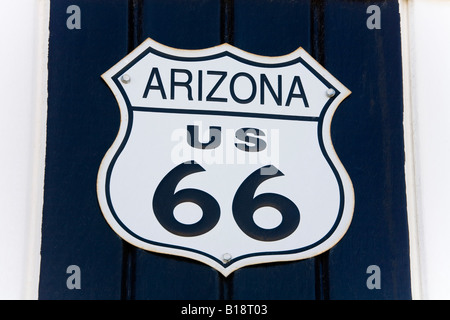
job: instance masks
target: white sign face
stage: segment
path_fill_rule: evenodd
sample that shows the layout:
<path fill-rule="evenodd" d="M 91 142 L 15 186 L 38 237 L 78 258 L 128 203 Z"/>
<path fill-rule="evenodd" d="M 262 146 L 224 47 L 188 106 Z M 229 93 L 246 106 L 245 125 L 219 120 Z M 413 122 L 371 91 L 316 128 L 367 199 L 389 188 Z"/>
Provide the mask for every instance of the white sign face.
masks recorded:
<path fill-rule="evenodd" d="M 202 50 L 181 50 L 167 47 L 148 39 L 102 76 L 113 92 L 120 106 L 121 122 L 119 134 L 103 160 L 98 175 L 98 196 L 101 209 L 108 223 L 117 234 L 133 245 L 151 251 L 187 257 L 206 263 L 226 276 L 240 267 L 252 264 L 303 259 L 315 256 L 329 249 L 339 241 L 349 227 L 353 213 L 354 197 L 351 181 L 334 151 L 330 135 L 331 120 L 338 105 L 350 92 L 302 49 L 282 57 L 267 57 L 250 54 L 227 44 Z"/>

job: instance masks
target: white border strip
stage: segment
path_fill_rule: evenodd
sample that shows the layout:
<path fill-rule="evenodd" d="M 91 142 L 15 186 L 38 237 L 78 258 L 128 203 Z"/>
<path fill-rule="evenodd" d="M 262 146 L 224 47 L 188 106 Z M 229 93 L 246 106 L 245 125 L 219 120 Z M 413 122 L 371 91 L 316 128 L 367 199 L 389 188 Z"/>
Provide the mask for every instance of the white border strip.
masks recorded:
<path fill-rule="evenodd" d="M 46 148 L 47 101 L 48 95 L 48 56 L 50 5 L 50 0 L 37 0 L 37 38 L 35 46 L 37 51 L 35 74 L 36 83 L 35 102 L 35 112 L 34 116 L 35 120 L 33 151 L 33 160 L 31 194 L 31 206 L 30 210 L 31 216 L 29 227 L 29 242 L 27 256 L 28 259 L 27 264 L 28 268 L 27 273 L 25 294 L 24 298 L 29 299 L 38 299 L 38 293 L 40 270 L 40 259 L 42 218 L 44 187 L 45 156 Z"/>
<path fill-rule="evenodd" d="M 426 299 L 450 299 L 450 278 L 447 273 L 450 268 L 450 255 L 447 250 L 450 240 L 450 115 L 449 101 L 450 65 L 450 44 L 447 40 L 450 33 L 450 0 L 401 0 L 402 11 L 404 75 L 405 91 L 405 132 L 407 143 L 407 171 L 409 218 L 411 237 L 411 265 L 414 297 Z"/>
<path fill-rule="evenodd" d="M 402 59 L 403 69 L 403 88 L 404 110 L 404 117 L 403 121 L 404 125 L 405 161 L 406 190 L 407 196 L 408 225 L 409 229 L 410 251 L 410 265 L 411 279 L 412 299 L 421 299 L 422 295 L 419 241 L 418 232 L 418 225 L 416 185 L 414 135 L 414 118 L 411 94 L 411 75 L 410 46 L 409 9 L 410 1 L 406 0 L 399 0 L 401 24 Z"/>

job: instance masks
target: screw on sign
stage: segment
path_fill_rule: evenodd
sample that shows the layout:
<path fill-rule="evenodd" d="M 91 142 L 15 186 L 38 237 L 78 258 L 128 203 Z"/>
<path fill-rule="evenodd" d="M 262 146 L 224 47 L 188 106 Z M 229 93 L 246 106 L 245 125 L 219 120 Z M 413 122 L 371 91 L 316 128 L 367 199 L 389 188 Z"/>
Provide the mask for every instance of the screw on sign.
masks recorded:
<path fill-rule="evenodd" d="M 354 198 L 352 184 L 333 147 L 330 135 L 330 127 L 334 111 L 350 92 L 301 48 L 286 56 L 270 57 L 253 55 L 227 44 L 200 50 L 178 50 L 148 39 L 103 75 L 117 100 L 121 114 L 121 125 L 116 139 L 104 158 L 98 173 L 98 198 L 104 216 L 113 230 L 125 240 L 142 249 L 195 259 L 211 266 L 226 276 L 237 269 L 252 264 L 303 259 L 317 255 L 335 245 L 348 229 L 353 214 Z"/>

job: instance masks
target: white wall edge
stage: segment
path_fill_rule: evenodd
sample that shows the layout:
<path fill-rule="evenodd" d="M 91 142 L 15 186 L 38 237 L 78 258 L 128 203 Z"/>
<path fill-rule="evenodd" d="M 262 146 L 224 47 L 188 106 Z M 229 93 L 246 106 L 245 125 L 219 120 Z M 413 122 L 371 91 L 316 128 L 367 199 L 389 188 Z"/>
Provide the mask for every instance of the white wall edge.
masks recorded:
<path fill-rule="evenodd" d="M 414 135 L 414 114 L 412 102 L 411 64 L 410 49 L 410 21 L 409 12 L 411 4 L 410 0 L 399 0 L 401 24 L 402 60 L 403 84 L 404 116 L 403 120 L 404 128 L 405 158 L 405 167 L 406 189 L 409 236 L 410 248 L 410 263 L 411 281 L 412 299 L 422 299 L 422 285 L 420 248 L 419 233 L 418 229 L 420 224 L 417 210 L 416 173 Z"/>
<path fill-rule="evenodd" d="M 34 129 L 32 157 L 33 161 L 31 186 L 30 213 L 30 221 L 28 227 L 29 242 L 27 251 L 28 267 L 25 283 L 24 294 L 24 299 L 37 299 L 38 295 L 41 255 L 40 257 L 41 241 L 42 215 L 43 209 L 44 183 L 46 140 L 47 108 L 48 86 L 48 56 L 49 34 L 50 0 L 34 0 L 37 2 L 36 15 L 37 16 L 35 38 L 36 57 L 34 74 L 36 83 L 35 100 Z"/>
<path fill-rule="evenodd" d="M 44 173 L 46 140 L 47 94 L 47 72 L 50 0 L 17 0 L 15 1 L 0 1 L 0 38 L 3 44 L 0 54 L 0 65 L 3 75 L 0 79 L 0 87 L 4 89 L 1 96 L 0 110 L 2 114 L 0 118 L 0 146 L 2 153 L 0 160 L 0 253 L 2 257 L 0 261 L 0 300 L 14 300 L 37 299 L 39 282 Z"/>
<path fill-rule="evenodd" d="M 450 165 L 450 110 L 448 100 L 448 86 L 450 82 L 450 43 L 447 39 L 450 32 L 450 0 L 401 0 L 407 21 L 402 36 L 404 40 L 404 56 L 405 112 L 410 113 L 405 115 L 405 139 L 412 139 L 407 142 L 407 161 L 408 205 L 412 206 L 410 213 L 411 242 L 412 246 L 411 265 L 413 273 L 413 285 L 420 286 L 420 299 L 450 299 L 450 277 L 448 273 L 450 266 L 450 255 L 447 250 L 450 239 Z"/>

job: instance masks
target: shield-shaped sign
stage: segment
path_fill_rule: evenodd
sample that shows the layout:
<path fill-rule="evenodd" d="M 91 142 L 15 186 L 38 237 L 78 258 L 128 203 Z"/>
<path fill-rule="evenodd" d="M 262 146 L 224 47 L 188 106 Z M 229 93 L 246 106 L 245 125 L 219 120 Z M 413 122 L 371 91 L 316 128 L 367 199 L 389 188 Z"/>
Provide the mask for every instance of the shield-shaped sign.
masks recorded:
<path fill-rule="evenodd" d="M 120 108 L 121 124 L 117 137 L 100 166 L 97 189 L 100 207 L 108 223 L 119 236 L 133 245 L 147 250 L 186 257 L 206 263 L 226 276 L 237 269 L 252 264 L 303 259 L 315 256 L 329 249 L 339 241 L 349 227 L 353 213 L 354 199 L 352 184 L 333 147 L 330 132 L 332 117 L 339 103 L 351 93 L 301 48 L 286 56 L 272 57 L 254 55 L 227 44 L 200 50 L 183 50 L 171 48 L 148 39 L 102 76 L 116 97 Z"/>

